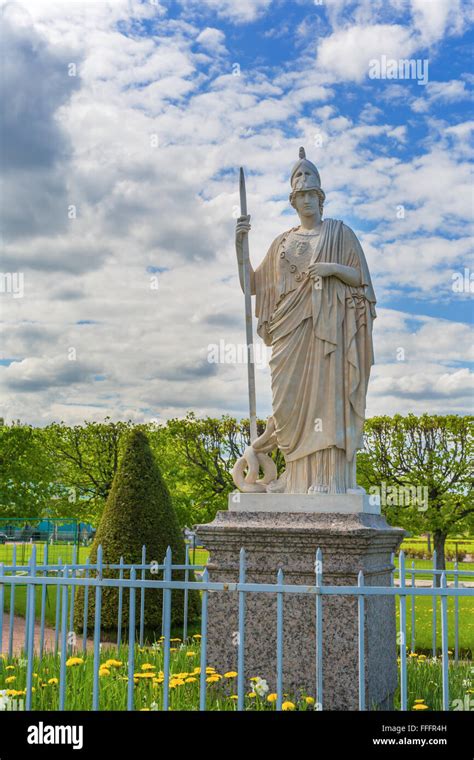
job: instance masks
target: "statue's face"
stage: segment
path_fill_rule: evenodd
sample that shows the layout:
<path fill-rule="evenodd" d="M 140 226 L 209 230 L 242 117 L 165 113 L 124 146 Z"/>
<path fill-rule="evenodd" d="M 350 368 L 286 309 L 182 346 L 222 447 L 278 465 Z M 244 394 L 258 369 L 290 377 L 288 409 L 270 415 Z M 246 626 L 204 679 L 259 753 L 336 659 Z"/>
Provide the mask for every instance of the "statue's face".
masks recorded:
<path fill-rule="evenodd" d="M 294 198 L 294 205 L 300 217 L 303 216 L 311 217 L 315 216 L 320 217 L 319 197 L 317 192 L 314 190 L 296 191 Z"/>

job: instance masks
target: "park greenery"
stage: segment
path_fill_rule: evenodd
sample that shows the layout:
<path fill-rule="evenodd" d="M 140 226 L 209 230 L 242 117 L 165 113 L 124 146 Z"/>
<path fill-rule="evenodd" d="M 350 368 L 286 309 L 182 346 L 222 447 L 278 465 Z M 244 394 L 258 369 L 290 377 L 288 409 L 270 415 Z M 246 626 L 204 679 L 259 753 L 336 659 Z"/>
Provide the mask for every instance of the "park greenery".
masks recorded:
<path fill-rule="evenodd" d="M 29 518 L 32 522 L 43 517 L 69 517 L 98 526 L 131 433 L 138 430 L 146 433 L 153 456 L 159 463 L 162 478 L 169 490 L 180 528 L 212 520 L 218 510 L 226 509 L 228 495 L 234 488 L 231 473 L 233 465 L 249 443 L 249 420 L 237 420 L 229 416 L 198 418 L 191 412 L 183 418 L 170 420 L 160 425 L 155 423 L 137 425 L 130 422 L 91 422 L 71 427 L 62 423 L 36 428 L 18 423 L 0 426 L 0 516 Z M 452 537 L 472 537 L 474 525 L 473 473 L 473 416 L 416 416 L 372 417 L 366 421 L 364 447 L 358 456 L 358 481 L 370 494 L 380 492 L 383 512 L 391 524 L 403 527 L 412 535 L 431 534 L 437 552 L 438 568 L 444 568 L 446 541 Z M 273 455 L 280 473 L 285 464 L 279 452 Z M 259 432 L 263 432 L 266 422 L 259 420 Z"/>

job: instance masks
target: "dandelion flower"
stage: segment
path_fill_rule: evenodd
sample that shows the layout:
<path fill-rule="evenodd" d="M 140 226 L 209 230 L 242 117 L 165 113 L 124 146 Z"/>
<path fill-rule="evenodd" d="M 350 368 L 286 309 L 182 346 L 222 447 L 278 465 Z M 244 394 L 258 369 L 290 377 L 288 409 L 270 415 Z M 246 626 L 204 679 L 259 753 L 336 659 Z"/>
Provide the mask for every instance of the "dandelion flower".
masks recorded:
<path fill-rule="evenodd" d="M 154 670 L 156 669 L 156 666 L 150 663 L 146 663 L 142 665 L 141 668 L 143 671 Z"/>
<path fill-rule="evenodd" d="M 192 657 L 196 656 L 196 653 L 192 651 L 188 651 L 186 654 L 187 657 Z"/>
<path fill-rule="evenodd" d="M 267 696 L 267 701 L 271 703 L 275 702 L 277 699 L 277 695 L 276 693 L 272 693 Z"/>
<path fill-rule="evenodd" d="M 197 678 L 191 676 L 191 677 L 186 678 L 185 681 L 187 683 L 193 683 L 197 682 Z"/>
<path fill-rule="evenodd" d="M 15 682 L 16 678 L 16 676 L 10 676 L 5 679 L 5 683 L 7 684 Z"/>
<path fill-rule="evenodd" d="M 285 711 L 291 711 L 295 710 L 295 704 L 290 701 L 284 701 L 282 705 L 282 710 Z"/>
<path fill-rule="evenodd" d="M 83 658 L 77 657 L 70 657 L 66 662 L 66 666 L 68 667 L 77 666 L 83 664 L 84 662 Z"/>
<path fill-rule="evenodd" d="M 429 709 L 427 705 L 420 703 L 416 704 L 415 704 L 412 709 L 415 710 L 425 710 Z"/>
<path fill-rule="evenodd" d="M 53 686 L 58 684 L 59 683 L 58 678 L 51 678 L 48 680 L 48 684 Z"/>
<path fill-rule="evenodd" d="M 229 679 L 236 678 L 238 674 L 234 671 L 229 671 L 224 674 L 224 677 Z"/>
<path fill-rule="evenodd" d="M 315 703 L 315 699 L 314 698 L 310 696 L 306 696 L 305 699 L 306 704 L 311 705 L 312 705 Z"/>

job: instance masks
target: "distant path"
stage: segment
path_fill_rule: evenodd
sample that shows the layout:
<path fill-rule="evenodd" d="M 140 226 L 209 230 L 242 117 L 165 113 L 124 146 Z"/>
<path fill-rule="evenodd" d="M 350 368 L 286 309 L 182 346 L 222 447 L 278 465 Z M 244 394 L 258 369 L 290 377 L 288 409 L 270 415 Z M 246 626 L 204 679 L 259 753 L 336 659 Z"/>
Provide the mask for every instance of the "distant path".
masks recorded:
<path fill-rule="evenodd" d="M 25 637 L 25 618 L 21 616 L 14 615 L 13 642 L 13 656 L 19 656 L 24 647 Z M 44 633 L 44 653 L 54 652 L 55 633 L 54 629 L 49 627 L 45 626 Z M 7 612 L 3 617 L 2 653 L 8 654 L 10 616 Z M 40 623 L 35 623 L 34 645 L 37 652 L 39 650 L 40 628 Z M 77 637 L 79 646 L 75 649 L 79 655 L 82 650 L 82 638 Z M 93 639 L 87 639 L 87 648 L 88 650 L 93 648 Z M 60 649 L 60 637 L 58 644 Z"/>

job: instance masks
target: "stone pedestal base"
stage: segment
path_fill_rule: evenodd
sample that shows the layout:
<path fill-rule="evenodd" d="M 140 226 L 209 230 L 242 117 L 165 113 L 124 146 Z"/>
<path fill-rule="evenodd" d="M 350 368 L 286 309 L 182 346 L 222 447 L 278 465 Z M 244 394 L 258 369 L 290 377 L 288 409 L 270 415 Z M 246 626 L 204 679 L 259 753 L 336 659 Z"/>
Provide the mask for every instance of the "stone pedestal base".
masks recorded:
<path fill-rule="evenodd" d="M 212 524 L 198 526 L 197 533 L 204 546 L 210 551 L 209 574 L 210 581 L 233 582 L 238 581 L 240 548 L 246 549 L 248 582 L 275 583 L 278 569 L 283 568 L 285 583 L 315 586 L 315 552 L 320 547 L 323 557 L 323 585 L 357 585 L 358 571 L 363 570 L 365 585 L 390 586 L 390 554 L 397 549 L 404 535 L 404 530 L 389 527 L 381 515 L 360 511 L 351 513 L 315 511 L 314 504 L 326 495 L 312 496 L 305 511 L 296 511 L 269 511 L 269 494 L 265 494 L 265 508 L 248 511 L 241 504 L 236 508 L 233 494 L 229 498 L 231 511 L 218 513 Z M 358 710 L 358 611 L 356 598 L 345 596 L 323 596 L 323 709 Z M 375 706 L 389 710 L 397 684 L 397 654 L 394 598 L 385 596 L 365 597 L 365 647 L 366 661 L 365 682 L 368 710 Z M 296 698 L 301 694 L 315 696 L 316 670 L 315 597 L 310 595 L 285 594 L 284 599 L 284 641 L 283 670 L 284 692 Z M 246 690 L 253 675 L 266 679 L 272 691 L 276 690 L 276 595 L 262 592 L 246 594 L 246 615 L 245 664 Z M 238 594 L 234 592 L 213 592 L 209 594 L 208 664 L 217 668 L 220 673 L 237 669 Z M 279 510 L 284 496 L 289 510 L 294 496 L 278 494 Z M 255 495 L 239 494 L 256 499 Z M 344 503 L 345 494 L 338 497 Z"/>

